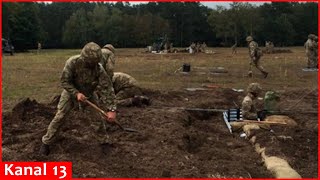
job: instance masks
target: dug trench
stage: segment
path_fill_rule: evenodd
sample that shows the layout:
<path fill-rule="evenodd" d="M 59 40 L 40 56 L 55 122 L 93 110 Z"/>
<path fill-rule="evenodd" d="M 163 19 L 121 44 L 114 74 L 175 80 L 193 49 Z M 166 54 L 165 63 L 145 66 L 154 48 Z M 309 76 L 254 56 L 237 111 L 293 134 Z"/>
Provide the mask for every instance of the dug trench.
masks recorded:
<path fill-rule="evenodd" d="M 57 101 L 47 104 L 41 104 L 34 100 L 26 99 L 17 104 L 11 112 L 3 114 L 3 161 L 71 161 L 73 165 L 73 177 L 213 177 L 217 178 L 228 177 L 258 178 L 273 177 L 273 175 L 264 167 L 260 157 L 249 142 L 237 134 L 230 134 L 222 118 L 221 113 L 191 112 L 184 111 L 176 107 L 216 108 L 221 109 L 234 108 L 235 104 L 240 104 L 245 94 L 232 91 L 231 89 L 213 89 L 215 90 L 191 92 L 186 91 L 164 92 L 149 90 L 143 92 L 153 100 L 151 106 L 145 107 L 131 107 L 119 108 L 118 120 L 123 126 L 137 129 L 139 133 L 122 132 L 117 126 L 108 125 L 108 133 L 113 146 L 108 154 L 103 154 L 99 145 L 94 136 L 94 131 L 91 125 L 91 120 L 100 116 L 93 110 L 88 108 L 87 112 L 73 110 L 66 119 L 55 142 L 51 147 L 51 152 L 49 156 L 43 156 L 38 154 L 41 143 L 41 138 L 45 133 L 48 125 L 56 112 Z M 260 131 L 262 146 L 267 146 L 270 154 L 274 153 L 285 158 L 296 171 L 303 177 L 317 177 L 317 127 L 317 116 L 313 114 L 300 115 L 296 113 L 293 118 L 297 119 L 299 126 L 294 129 L 278 127 L 273 130 L 279 135 L 284 135 L 292 138 L 287 140 L 275 139 L 273 135 L 268 132 Z M 311 98 L 317 98 L 317 94 L 310 94 L 302 103 L 309 104 Z M 298 92 L 286 92 L 287 97 L 299 98 L 299 96 L 289 96 L 289 94 Z"/>

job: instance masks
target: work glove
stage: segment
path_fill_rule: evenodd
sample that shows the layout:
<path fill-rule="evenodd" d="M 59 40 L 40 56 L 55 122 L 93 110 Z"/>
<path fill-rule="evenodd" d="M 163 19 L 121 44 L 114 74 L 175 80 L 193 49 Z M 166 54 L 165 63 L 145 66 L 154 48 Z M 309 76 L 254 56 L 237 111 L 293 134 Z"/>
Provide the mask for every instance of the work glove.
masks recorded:
<path fill-rule="evenodd" d="M 263 111 L 258 111 L 257 113 L 257 117 L 261 120 L 260 121 L 266 120 L 265 119 L 267 116 L 267 111 L 265 110 L 261 110 Z"/>

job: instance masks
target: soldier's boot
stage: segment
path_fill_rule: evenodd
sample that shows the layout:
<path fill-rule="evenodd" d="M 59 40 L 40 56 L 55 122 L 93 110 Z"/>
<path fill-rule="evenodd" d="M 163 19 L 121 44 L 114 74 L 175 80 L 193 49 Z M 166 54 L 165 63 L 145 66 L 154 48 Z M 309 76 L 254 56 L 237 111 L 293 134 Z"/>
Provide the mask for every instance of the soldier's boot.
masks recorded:
<path fill-rule="evenodd" d="M 50 150 L 49 145 L 45 144 L 42 144 L 39 151 L 39 154 L 47 156 L 50 154 Z"/>
<path fill-rule="evenodd" d="M 267 78 L 268 74 L 268 72 L 263 72 L 264 78 Z"/>
<path fill-rule="evenodd" d="M 113 144 L 109 143 L 104 143 L 100 145 L 101 147 L 102 152 L 104 155 L 108 155 L 111 151 L 114 146 Z"/>
<path fill-rule="evenodd" d="M 142 104 L 146 105 L 150 105 L 150 99 L 148 97 L 144 96 L 140 96 Z"/>
<path fill-rule="evenodd" d="M 140 96 L 134 96 L 132 99 L 132 105 L 135 106 L 141 106 L 142 104 L 142 100 Z"/>

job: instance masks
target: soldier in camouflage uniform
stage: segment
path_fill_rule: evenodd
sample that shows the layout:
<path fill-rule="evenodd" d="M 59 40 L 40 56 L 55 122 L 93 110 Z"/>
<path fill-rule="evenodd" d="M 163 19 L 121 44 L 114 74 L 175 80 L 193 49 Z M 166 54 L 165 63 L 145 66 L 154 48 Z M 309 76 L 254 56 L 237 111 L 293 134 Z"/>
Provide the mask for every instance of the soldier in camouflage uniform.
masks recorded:
<path fill-rule="evenodd" d="M 200 47 L 201 51 L 201 52 L 205 53 L 206 51 L 207 46 L 205 42 L 204 41 L 201 45 L 201 49 Z"/>
<path fill-rule="evenodd" d="M 237 42 L 235 42 L 235 44 L 231 47 L 232 51 L 232 54 L 236 54 L 237 52 L 236 48 L 237 50 Z"/>
<path fill-rule="evenodd" d="M 271 54 L 274 53 L 274 43 L 270 41 L 269 42 L 269 51 Z"/>
<path fill-rule="evenodd" d="M 107 44 L 101 49 L 103 57 L 100 63 L 106 71 L 110 78 L 112 79 L 115 63 L 115 49 L 112 44 Z"/>
<path fill-rule="evenodd" d="M 169 52 L 172 52 L 170 53 L 174 52 L 173 45 L 173 43 L 170 43 L 169 48 Z"/>
<path fill-rule="evenodd" d="M 252 83 L 248 86 L 247 91 L 247 95 L 244 99 L 242 103 L 242 111 L 243 119 L 252 120 L 257 120 L 258 116 L 258 112 L 256 108 L 256 100 L 262 89 L 258 83 Z"/>
<path fill-rule="evenodd" d="M 317 68 L 318 64 L 317 63 L 317 50 L 318 46 L 315 40 L 316 38 L 317 37 L 313 34 L 309 34 L 308 36 L 308 40 L 305 42 L 304 46 L 306 50 L 307 62 L 307 68 Z"/>
<path fill-rule="evenodd" d="M 40 149 L 40 153 L 44 155 L 48 155 L 50 151 L 49 147 L 53 142 L 55 136 L 71 110 L 79 105 L 83 106 L 86 99 L 90 100 L 97 103 L 97 98 L 93 95 L 97 85 L 104 87 L 101 93 L 103 96 L 101 99 L 101 103 L 104 107 L 103 108 L 107 113 L 106 117 L 98 123 L 100 127 L 98 132 L 96 133 L 96 137 L 102 146 L 102 150 L 109 148 L 108 141 L 108 137 L 105 130 L 105 120 L 112 122 L 115 120 L 116 112 L 115 96 L 110 77 L 105 73 L 98 64 L 103 57 L 102 55 L 101 48 L 95 43 L 92 42 L 85 45 L 81 52 L 82 54 L 73 56 L 68 59 L 62 72 L 61 80 L 61 84 L 64 89 L 62 92 L 58 106 L 58 110 L 55 116 L 49 125 L 47 132 L 42 138 L 43 143 Z"/>
<path fill-rule="evenodd" d="M 38 42 L 38 47 L 37 54 L 39 54 L 42 48 L 42 46 L 40 42 Z"/>
<path fill-rule="evenodd" d="M 318 67 L 318 36 L 315 36 L 313 41 L 315 48 L 315 58 L 316 56 L 315 65 L 317 69 Z"/>
<path fill-rule="evenodd" d="M 194 54 L 196 51 L 196 45 L 193 41 L 190 46 L 192 54 Z"/>
<path fill-rule="evenodd" d="M 197 42 L 196 45 L 196 53 L 199 53 L 201 50 L 201 46 L 200 42 Z"/>
<path fill-rule="evenodd" d="M 150 101 L 146 96 L 142 96 L 142 94 L 141 90 L 138 86 L 138 83 L 134 78 L 127 74 L 120 72 L 115 72 L 112 80 L 113 84 L 113 86 L 116 96 L 116 100 L 117 106 L 139 106 L 143 104 L 148 105 L 149 105 Z"/>
<path fill-rule="evenodd" d="M 259 49 L 258 45 L 253 39 L 251 36 L 248 36 L 246 39 L 247 43 L 248 41 L 249 55 L 251 60 L 250 63 L 248 75 L 250 77 L 252 77 L 252 65 L 254 65 L 257 69 L 261 71 L 261 72 L 264 76 L 265 79 L 268 75 L 268 71 L 267 73 L 262 66 L 260 64 L 260 59 L 262 55 L 262 51 Z"/>

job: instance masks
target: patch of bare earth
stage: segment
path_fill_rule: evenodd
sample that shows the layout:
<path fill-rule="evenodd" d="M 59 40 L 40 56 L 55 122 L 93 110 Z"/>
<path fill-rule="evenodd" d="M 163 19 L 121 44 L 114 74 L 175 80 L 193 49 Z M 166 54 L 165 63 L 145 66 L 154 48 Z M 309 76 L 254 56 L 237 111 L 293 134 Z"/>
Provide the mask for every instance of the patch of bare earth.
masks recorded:
<path fill-rule="evenodd" d="M 235 134 L 230 134 L 223 121 L 221 113 L 189 113 L 176 107 L 217 108 L 221 109 L 234 107 L 241 102 L 244 94 L 227 89 L 214 89 L 209 91 L 198 91 L 194 92 L 182 91 L 167 92 L 148 90 L 143 91 L 152 99 L 152 105 L 147 107 L 131 107 L 119 109 L 118 120 L 126 127 L 130 127 L 139 130 L 139 133 L 125 132 L 112 125 L 108 126 L 108 132 L 114 146 L 108 155 L 103 154 L 98 143 L 93 136 L 94 131 L 90 126 L 92 118 L 99 118 L 96 112 L 89 108 L 86 112 L 74 111 L 67 117 L 55 144 L 51 148 L 51 153 L 48 157 L 37 154 L 41 144 L 41 138 L 54 115 L 56 110 L 56 103 L 50 104 L 43 104 L 27 99 L 17 104 L 12 112 L 3 114 L 3 161 L 72 161 L 74 177 L 218 177 L 231 177 L 258 178 L 273 177 L 263 165 L 260 157 L 249 142 Z M 263 146 L 268 146 L 267 153 L 281 155 L 304 177 L 317 177 L 317 114 L 303 114 L 295 113 L 290 116 L 295 119 L 299 125 L 296 129 L 279 127 L 274 128 L 275 134 L 293 137 L 287 140 L 276 139 L 274 134 L 268 132 L 260 131 L 261 137 L 257 138 Z M 310 94 L 310 98 L 317 98 L 316 94 Z"/>

